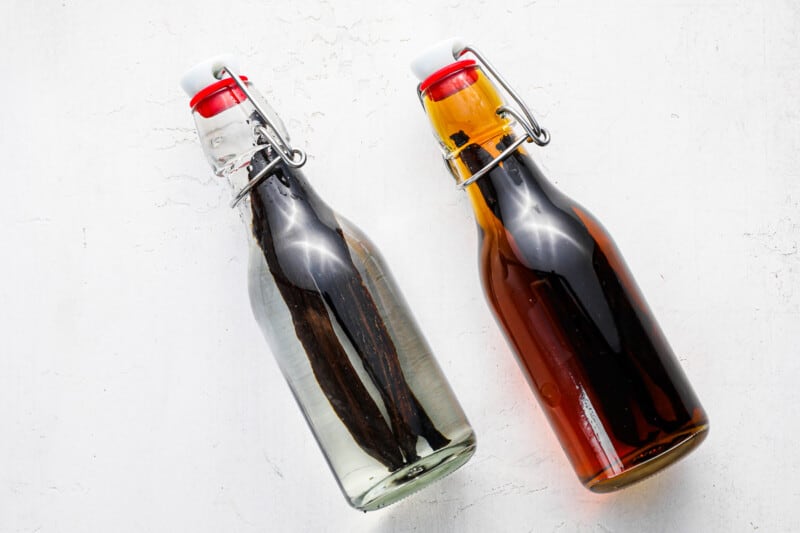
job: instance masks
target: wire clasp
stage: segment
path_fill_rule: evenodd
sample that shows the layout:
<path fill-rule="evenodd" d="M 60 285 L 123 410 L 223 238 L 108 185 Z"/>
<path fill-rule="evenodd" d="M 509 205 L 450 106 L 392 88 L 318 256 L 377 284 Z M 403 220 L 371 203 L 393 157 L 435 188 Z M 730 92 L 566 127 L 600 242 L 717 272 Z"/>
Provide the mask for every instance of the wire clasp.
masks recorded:
<path fill-rule="evenodd" d="M 263 147 L 256 151 L 270 148 L 279 156 L 272 161 L 247 183 L 235 196 L 229 206 L 234 207 L 273 170 L 277 167 L 278 163 L 282 162 L 293 168 L 300 168 L 307 162 L 307 155 L 305 151 L 292 147 L 280 132 L 280 128 L 270 118 L 268 114 L 253 96 L 240 76 L 228 65 L 223 65 L 219 73 L 226 72 L 233 80 L 250 102 L 261 119 L 266 126 L 259 126 L 255 129 L 264 141 Z"/>
<path fill-rule="evenodd" d="M 458 184 L 459 189 L 465 188 L 487 174 L 515 151 L 525 142 L 531 142 L 543 147 L 547 145 L 551 139 L 549 132 L 540 126 L 530 109 L 524 101 L 505 79 L 486 58 L 483 54 L 471 45 L 454 45 L 453 52 L 453 58 L 457 60 L 466 53 L 471 53 L 478 61 L 484 69 L 518 106 L 520 110 L 516 109 L 507 105 L 502 105 L 495 111 L 499 116 L 512 118 L 518 122 L 525 131 L 526 135 L 517 139 L 496 157 L 468 179 Z"/>

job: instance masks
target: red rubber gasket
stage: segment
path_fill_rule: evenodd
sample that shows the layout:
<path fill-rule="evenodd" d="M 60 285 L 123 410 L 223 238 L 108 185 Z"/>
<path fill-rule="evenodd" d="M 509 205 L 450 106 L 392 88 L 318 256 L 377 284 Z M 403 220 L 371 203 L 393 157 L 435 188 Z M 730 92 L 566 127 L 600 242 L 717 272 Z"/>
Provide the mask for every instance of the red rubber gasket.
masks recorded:
<path fill-rule="evenodd" d="M 433 101 L 438 101 L 467 87 L 476 82 L 478 77 L 477 72 L 476 60 L 468 59 L 454 62 L 440 69 L 433 73 L 420 83 L 419 88 L 420 92 L 427 92 Z"/>
<path fill-rule="evenodd" d="M 206 118 L 211 117 L 248 99 L 243 91 L 237 86 L 235 81 L 231 78 L 225 78 L 208 86 L 197 93 L 190 101 L 190 107 Z M 247 82 L 248 78 L 245 76 L 241 76 L 242 81 Z"/>

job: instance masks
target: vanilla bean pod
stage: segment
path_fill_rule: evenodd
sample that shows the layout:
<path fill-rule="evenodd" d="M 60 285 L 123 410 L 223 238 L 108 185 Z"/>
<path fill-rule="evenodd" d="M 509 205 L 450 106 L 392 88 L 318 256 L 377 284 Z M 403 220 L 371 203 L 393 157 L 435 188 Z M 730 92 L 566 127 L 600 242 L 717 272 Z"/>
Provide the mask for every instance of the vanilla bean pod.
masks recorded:
<path fill-rule="evenodd" d="M 449 440 L 439 432 L 410 389 L 404 377 L 396 349 L 375 304 L 350 256 L 342 231 L 329 209 L 304 186 L 298 172 L 289 170 L 281 163 L 272 175 L 250 193 L 253 210 L 253 231 L 283 298 L 292 316 L 297 336 L 308 355 L 313 372 L 328 400 L 353 437 L 364 450 L 392 470 L 418 459 L 416 448 L 418 436 L 422 436 L 434 450 L 449 444 Z M 291 211 L 302 218 L 305 243 L 324 242 L 324 254 L 317 259 L 308 259 L 302 271 L 285 272 L 283 264 L 297 265 L 297 261 L 281 257 L 281 247 L 275 245 L 275 236 L 281 234 L 283 228 L 270 226 L 270 219 L 274 223 L 296 224 L 295 219 L 269 216 L 269 209 Z M 391 423 L 391 430 L 353 367 L 332 324 L 333 318 L 356 350 L 366 371 L 379 393 Z M 254 176 L 269 162 L 261 151 L 252 157 L 250 175 Z M 297 285 L 300 278 L 306 286 Z"/>

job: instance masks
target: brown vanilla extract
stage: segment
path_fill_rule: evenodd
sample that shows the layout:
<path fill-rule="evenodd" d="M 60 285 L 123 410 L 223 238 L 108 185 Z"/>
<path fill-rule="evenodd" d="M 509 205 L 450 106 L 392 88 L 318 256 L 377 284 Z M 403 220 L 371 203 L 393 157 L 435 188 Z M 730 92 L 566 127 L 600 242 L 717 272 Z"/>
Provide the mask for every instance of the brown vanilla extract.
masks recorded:
<path fill-rule="evenodd" d="M 582 483 L 595 492 L 608 492 L 630 484 L 675 461 L 700 443 L 707 434 L 708 419 L 613 241 L 601 224 L 585 209 L 555 188 L 542 174 L 522 146 L 466 188 L 478 223 L 480 239 L 479 262 L 485 294 L 539 401 Z M 510 121 L 497 111 L 504 104 L 493 84 L 474 62 L 463 61 L 421 83 L 421 100 L 447 156 L 448 164 L 456 179 L 462 183 L 486 167 L 518 138 Z"/>

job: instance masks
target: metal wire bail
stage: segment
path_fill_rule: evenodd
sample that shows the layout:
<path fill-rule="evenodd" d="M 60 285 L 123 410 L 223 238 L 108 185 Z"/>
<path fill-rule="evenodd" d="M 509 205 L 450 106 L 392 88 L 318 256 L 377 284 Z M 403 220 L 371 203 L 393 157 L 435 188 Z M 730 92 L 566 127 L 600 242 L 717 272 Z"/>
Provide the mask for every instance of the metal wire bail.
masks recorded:
<path fill-rule="evenodd" d="M 225 72 L 230 76 L 252 105 L 266 126 L 258 126 L 256 130 L 264 142 L 262 150 L 271 148 L 279 157 L 272 161 L 255 176 L 236 194 L 229 206 L 234 207 L 275 168 L 279 162 L 283 162 L 291 168 L 301 168 L 307 161 L 307 153 L 300 149 L 292 148 L 287 139 L 282 136 L 277 125 L 269 118 L 268 114 L 256 100 L 239 75 L 226 64 L 220 69 L 220 73 Z"/>
<path fill-rule="evenodd" d="M 521 113 L 509 106 L 503 105 L 496 110 L 497 114 L 503 116 L 510 116 L 518 122 L 526 132 L 526 136 L 519 138 L 485 166 L 466 180 L 458 184 L 459 189 L 465 188 L 487 174 L 516 150 L 525 142 L 531 142 L 543 147 L 549 143 L 551 138 L 549 132 L 540 126 L 525 102 L 492 65 L 476 48 L 470 45 L 466 45 L 454 51 L 454 58 L 457 59 L 466 53 L 470 53 L 477 58 L 484 68 L 506 92 L 522 111 Z"/>

